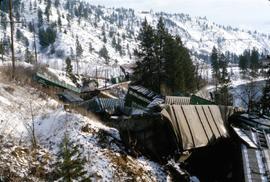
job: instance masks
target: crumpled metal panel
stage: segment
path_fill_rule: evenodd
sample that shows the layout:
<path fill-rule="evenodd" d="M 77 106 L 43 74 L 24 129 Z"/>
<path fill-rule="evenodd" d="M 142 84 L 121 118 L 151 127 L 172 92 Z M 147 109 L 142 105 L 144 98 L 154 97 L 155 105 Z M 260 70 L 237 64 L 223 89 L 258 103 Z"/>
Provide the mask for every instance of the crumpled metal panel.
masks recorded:
<path fill-rule="evenodd" d="M 173 129 L 177 141 L 179 146 L 184 150 L 188 150 L 192 149 L 206 146 L 223 137 L 228 137 L 228 133 L 226 128 L 225 123 L 222 118 L 221 112 L 218 106 L 212 105 L 169 105 L 167 108 L 163 109 L 161 113 L 170 123 Z"/>

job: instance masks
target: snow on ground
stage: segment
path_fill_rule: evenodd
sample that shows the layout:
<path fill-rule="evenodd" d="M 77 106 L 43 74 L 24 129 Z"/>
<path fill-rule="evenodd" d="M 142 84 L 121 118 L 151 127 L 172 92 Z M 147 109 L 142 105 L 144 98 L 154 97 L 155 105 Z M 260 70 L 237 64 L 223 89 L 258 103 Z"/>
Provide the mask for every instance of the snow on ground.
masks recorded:
<path fill-rule="evenodd" d="M 32 123 L 32 112 L 36 135 L 39 147 L 38 154 L 44 157 L 48 155 L 51 160 L 47 163 L 52 163 L 59 149 L 59 146 L 65 133 L 68 133 L 71 140 L 80 145 L 80 148 L 87 160 L 86 168 L 93 181 L 124 181 L 128 180 L 141 181 L 166 181 L 167 176 L 162 167 L 158 164 L 150 161 L 143 157 L 136 159 L 126 154 L 124 148 L 121 143 L 119 133 L 116 129 L 108 127 L 103 124 L 94 115 L 90 118 L 74 112 L 68 112 L 64 110 L 63 106 L 56 101 L 50 98 L 45 94 L 35 89 L 25 85 L 21 86 L 16 83 L 9 83 L 3 80 L 0 73 L 0 141 L 5 141 L 11 144 L 1 149 L 0 161 L 1 165 L 7 165 L 9 169 L 22 177 L 30 175 L 27 167 L 29 162 L 28 158 L 31 152 L 30 146 L 29 129 Z M 49 170 L 49 165 L 43 165 Z"/>

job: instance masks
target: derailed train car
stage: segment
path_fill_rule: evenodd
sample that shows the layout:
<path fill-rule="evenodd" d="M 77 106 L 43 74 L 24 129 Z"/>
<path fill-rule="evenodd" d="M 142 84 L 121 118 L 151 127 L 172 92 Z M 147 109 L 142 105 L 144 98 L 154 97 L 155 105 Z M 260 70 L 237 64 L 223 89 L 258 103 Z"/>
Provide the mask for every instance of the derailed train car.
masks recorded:
<path fill-rule="evenodd" d="M 133 115 L 128 118 L 120 119 L 119 125 L 121 137 L 127 145 L 138 149 L 142 152 L 158 160 L 174 155 L 180 155 L 187 151 L 192 150 L 214 144 L 223 138 L 227 138 L 229 135 L 227 131 L 227 125 L 224 116 L 228 115 L 229 112 L 225 113 L 227 111 L 215 105 L 166 105 L 161 111 L 161 112 Z"/>

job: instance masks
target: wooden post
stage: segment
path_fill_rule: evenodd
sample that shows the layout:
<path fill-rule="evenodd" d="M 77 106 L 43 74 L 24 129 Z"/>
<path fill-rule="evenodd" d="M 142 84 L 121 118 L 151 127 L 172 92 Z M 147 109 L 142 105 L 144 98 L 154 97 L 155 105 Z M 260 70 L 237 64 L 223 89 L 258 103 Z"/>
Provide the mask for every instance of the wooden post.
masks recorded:
<path fill-rule="evenodd" d="M 13 16 L 12 9 L 12 0 L 9 0 L 9 11 L 10 23 L 11 39 L 11 44 L 12 60 L 12 78 L 16 77 L 15 76 L 15 60 L 14 45 L 14 36 L 13 38 L 14 34 L 13 36 L 14 28 Z"/>

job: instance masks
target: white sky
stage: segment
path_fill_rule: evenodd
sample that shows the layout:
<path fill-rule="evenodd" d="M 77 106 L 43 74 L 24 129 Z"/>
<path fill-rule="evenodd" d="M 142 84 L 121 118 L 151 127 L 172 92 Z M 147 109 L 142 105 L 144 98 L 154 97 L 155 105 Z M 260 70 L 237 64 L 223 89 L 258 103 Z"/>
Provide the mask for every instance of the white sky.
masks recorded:
<path fill-rule="evenodd" d="M 146 10 L 163 11 L 173 13 L 186 13 L 192 16 L 205 16 L 211 21 L 224 25 L 230 25 L 236 27 L 254 30 L 258 30 L 259 32 L 270 33 L 270 1 L 266 0 L 85 0 L 92 4 L 99 5 L 97 4 L 104 5 L 107 7 L 123 7 L 132 8 L 136 10 Z"/>

